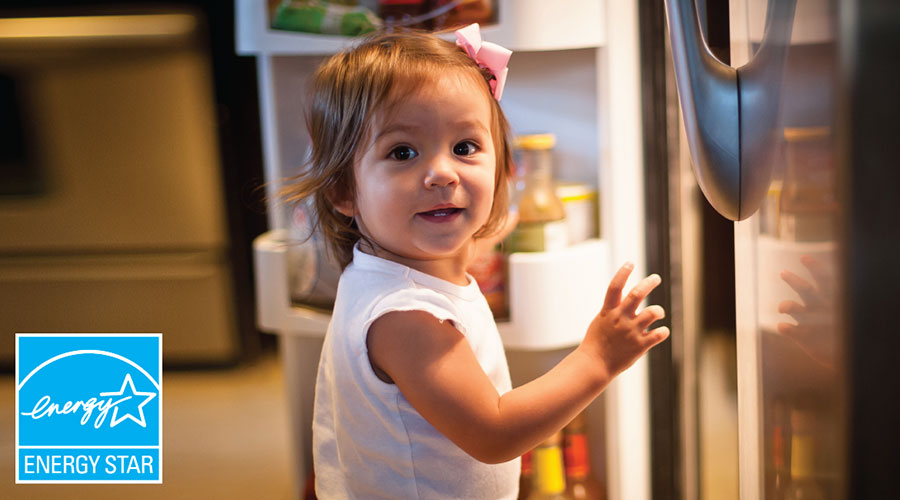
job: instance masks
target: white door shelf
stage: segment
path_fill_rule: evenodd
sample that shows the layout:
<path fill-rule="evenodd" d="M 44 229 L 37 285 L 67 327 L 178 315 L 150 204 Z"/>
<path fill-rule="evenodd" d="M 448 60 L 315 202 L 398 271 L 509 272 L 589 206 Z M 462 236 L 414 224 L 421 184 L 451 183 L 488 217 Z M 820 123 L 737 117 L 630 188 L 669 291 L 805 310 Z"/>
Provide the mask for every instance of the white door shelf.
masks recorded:
<path fill-rule="evenodd" d="M 605 286 L 609 279 L 609 245 L 603 240 L 590 240 L 558 251 L 534 253 L 516 253 L 509 256 L 510 320 L 497 322 L 505 347 L 523 350 L 546 350 L 574 346 L 580 342 L 588 325 L 602 305 Z M 254 243 L 258 305 L 258 325 L 263 331 L 308 337 L 324 337 L 330 318 L 329 312 L 310 308 L 292 303 L 289 286 L 288 247 L 286 231 L 274 230 L 259 236 Z"/>
<path fill-rule="evenodd" d="M 296 335 L 311 337 L 324 337 L 330 318 L 330 313 L 297 306 L 292 303 L 289 282 L 288 255 L 289 239 L 286 230 L 274 230 L 262 234 L 254 240 L 254 257 L 257 303 L 257 325 L 261 330 L 272 333 Z"/>
<path fill-rule="evenodd" d="M 606 285 L 611 277 L 609 271 L 609 244 L 602 240 L 590 240 L 558 251 L 530 253 L 514 253 L 509 256 L 509 277 L 508 281 L 510 318 L 509 322 L 497 322 L 504 345 L 508 348 L 523 350 L 548 350 L 574 346 L 580 343 L 589 324 L 602 307 Z"/>
<path fill-rule="evenodd" d="M 485 39 L 515 51 L 531 51 L 562 50 L 603 46 L 605 42 L 604 0 L 568 0 L 564 2 L 548 2 L 544 0 L 498 0 L 499 23 L 481 27 Z M 351 44 L 356 39 L 349 37 L 292 32 L 270 28 L 266 2 L 258 0 L 236 0 L 237 53 L 244 55 L 320 55 L 336 53 Z"/>

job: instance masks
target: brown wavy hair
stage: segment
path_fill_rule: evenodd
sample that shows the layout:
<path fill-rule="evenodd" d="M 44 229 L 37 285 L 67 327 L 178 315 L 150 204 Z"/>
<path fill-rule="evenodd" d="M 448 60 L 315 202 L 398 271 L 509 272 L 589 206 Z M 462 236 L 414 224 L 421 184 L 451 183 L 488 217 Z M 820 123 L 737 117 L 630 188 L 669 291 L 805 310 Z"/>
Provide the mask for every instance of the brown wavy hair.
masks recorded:
<path fill-rule="evenodd" d="M 288 179 L 280 194 L 287 203 L 296 203 L 311 198 L 315 211 L 314 223 L 323 236 L 328 247 L 343 269 L 352 259 L 352 247 L 363 237 L 353 219 L 337 212 L 331 201 L 354 199 L 356 190 L 353 166 L 368 138 L 374 112 L 397 105 L 406 94 L 438 75 L 454 70 L 484 82 L 483 93 L 491 104 L 491 133 L 496 153 L 494 200 L 488 221 L 473 237 L 478 238 L 494 234 L 502 227 L 508 212 L 508 191 L 507 182 L 512 166 L 509 125 L 498 103 L 492 96 L 489 84 L 492 75 L 477 65 L 459 46 L 429 33 L 413 31 L 370 36 L 354 47 L 336 54 L 324 62 L 312 76 L 305 113 L 306 124 L 311 140 L 311 154 L 298 175 Z"/>

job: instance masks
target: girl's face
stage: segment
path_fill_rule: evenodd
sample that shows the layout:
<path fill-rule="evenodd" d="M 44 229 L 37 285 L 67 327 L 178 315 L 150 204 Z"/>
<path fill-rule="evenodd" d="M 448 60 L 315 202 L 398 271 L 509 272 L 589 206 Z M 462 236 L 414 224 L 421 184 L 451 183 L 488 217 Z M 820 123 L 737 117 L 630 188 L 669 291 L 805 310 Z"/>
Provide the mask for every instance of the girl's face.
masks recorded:
<path fill-rule="evenodd" d="M 343 215 L 354 216 L 361 232 L 377 244 L 376 254 L 421 269 L 417 262 L 430 266 L 436 261 L 466 258 L 472 236 L 487 222 L 492 206 L 495 178 L 496 158 L 491 131 L 491 109 L 484 91 L 474 79 L 453 73 L 429 78 L 428 82 L 407 95 L 391 96 L 390 102 L 396 103 L 389 113 L 375 113 L 369 140 L 357 156 L 354 171 L 357 187 L 355 200 L 348 200 L 334 205 Z"/>

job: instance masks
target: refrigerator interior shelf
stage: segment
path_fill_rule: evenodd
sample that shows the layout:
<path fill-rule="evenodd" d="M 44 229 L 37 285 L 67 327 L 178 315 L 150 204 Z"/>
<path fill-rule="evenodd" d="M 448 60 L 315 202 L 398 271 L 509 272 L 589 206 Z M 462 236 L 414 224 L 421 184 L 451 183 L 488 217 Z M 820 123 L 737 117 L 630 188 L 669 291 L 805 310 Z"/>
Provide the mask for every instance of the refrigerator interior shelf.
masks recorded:
<path fill-rule="evenodd" d="M 608 280 L 609 244 L 602 240 L 591 240 L 554 252 L 512 254 L 509 259 L 510 320 L 497 323 L 506 347 L 524 350 L 556 349 L 576 345 L 581 339 L 589 323 L 602 304 L 604 287 Z M 293 304 L 291 300 L 286 240 L 284 230 L 274 230 L 261 235 L 254 243 L 258 313 L 257 322 L 262 331 L 309 337 L 324 337 L 330 317 L 328 313 Z"/>
<path fill-rule="evenodd" d="M 603 46 L 605 42 L 604 1 L 592 0 L 568 0 L 563 7 L 560 2 L 547 2 L 543 0 L 498 0 L 499 23 L 482 27 L 484 39 L 516 51 L 535 51 L 562 50 Z M 330 35 L 309 34 L 270 29 L 266 2 L 255 0 L 236 0 L 237 18 L 237 52 L 242 55 L 277 54 L 285 55 L 292 54 L 320 55 L 338 52 L 353 42 L 354 38 Z"/>

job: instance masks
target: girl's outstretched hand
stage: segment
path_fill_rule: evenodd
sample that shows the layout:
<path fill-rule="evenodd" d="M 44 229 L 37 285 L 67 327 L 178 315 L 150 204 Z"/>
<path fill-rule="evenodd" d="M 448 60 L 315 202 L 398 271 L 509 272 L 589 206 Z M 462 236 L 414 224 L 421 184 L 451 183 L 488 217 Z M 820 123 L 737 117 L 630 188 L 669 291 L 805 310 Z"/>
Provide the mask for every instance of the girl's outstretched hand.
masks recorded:
<path fill-rule="evenodd" d="M 602 309 L 593 320 L 579 349 L 585 350 L 593 357 L 602 363 L 608 381 L 625 370 L 652 347 L 666 339 L 670 333 L 668 327 L 662 326 L 649 330 L 650 325 L 666 316 L 662 306 L 655 305 L 649 306 L 638 313 L 637 308 L 653 289 L 661 283 L 661 278 L 655 274 L 648 276 L 635 285 L 623 299 L 622 294 L 627 280 L 633 269 L 632 263 L 626 263 L 617 272 L 610 282 Z"/>

